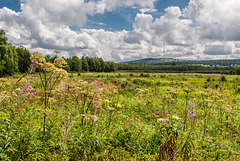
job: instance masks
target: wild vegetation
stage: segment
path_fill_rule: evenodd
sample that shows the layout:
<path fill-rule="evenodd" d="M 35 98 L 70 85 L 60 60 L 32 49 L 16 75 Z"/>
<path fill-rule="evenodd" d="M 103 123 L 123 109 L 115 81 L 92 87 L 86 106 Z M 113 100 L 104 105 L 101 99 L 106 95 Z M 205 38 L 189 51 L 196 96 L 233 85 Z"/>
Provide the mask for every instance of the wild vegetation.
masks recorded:
<path fill-rule="evenodd" d="M 35 52 L 31 57 L 31 64 L 26 74 L 22 75 L 14 75 L 10 77 L 0 78 L 0 160 L 132 160 L 240 160 L 240 122 L 239 95 L 240 91 L 239 80 L 237 76 L 192 74 L 122 73 L 94 73 L 68 74 L 62 69 L 67 62 L 61 58 L 55 59 L 54 64 L 47 62 L 41 54 Z"/>
<path fill-rule="evenodd" d="M 100 58 L 74 57 L 66 59 L 58 57 L 59 51 L 55 50 L 56 57 L 44 56 L 38 52 L 31 53 L 23 47 L 16 48 L 7 42 L 4 31 L 0 31 L 0 38 L 0 156 L 1 160 L 139 160 L 240 160 L 240 127 L 239 100 L 240 88 L 238 76 L 223 75 L 157 73 L 150 73 L 158 70 L 183 71 L 210 71 L 214 68 L 209 66 L 189 65 L 146 66 L 119 64 L 104 61 Z M 230 74 L 239 74 L 239 67 L 228 66 L 230 67 L 216 67 L 213 69 Z M 141 70 L 142 73 L 124 72 L 104 73 L 118 70 Z M 68 74 L 67 71 L 78 72 Z"/>

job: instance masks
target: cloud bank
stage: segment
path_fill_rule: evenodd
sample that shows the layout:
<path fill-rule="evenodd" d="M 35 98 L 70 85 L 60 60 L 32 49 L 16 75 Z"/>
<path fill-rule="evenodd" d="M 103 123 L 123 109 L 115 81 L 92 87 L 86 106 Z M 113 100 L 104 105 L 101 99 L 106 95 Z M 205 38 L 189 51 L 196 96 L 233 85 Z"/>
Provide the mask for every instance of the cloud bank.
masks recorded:
<path fill-rule="evenodd" d="M 21 12 L 16 12 L 4 7 L 0 11 L 0 28 L 5 30 L 10 42 L 15 46 L 23 45 L 31 51 L 38 51 L 44 54 L 52 54 L 55 49 L 62 51 L 62 56 L 66 57 L 76 55 L 80 57 L 83 56 L 101 57 L 107 60 L 117 61 L 137 59 L 151 57 L 198 59 L 213 59 L 240 58 L 240 14 L 238 14 L 240 7 L 240 1 L 236 0 L 190 0 L 188 6 L 182 10 L 176 6 L 172 6 L 165 9 L 165 13 L 159 17 L 154 19 L 150 12 L 147 13 L 143 12 L 137 13 L 133 25 L 133 31 L 128 31 L 124 30 L 120 31 L 108 31 L 101 29 L 88 29 L 83 27 L 88 21 L 88 16 L 101 15 L 119 8 L 136 8 L 141 11 L 156 10 L 153 3 L 157 0 L 147 0 L 143 1 L 135 0 L 70 0 L 21 0 Z M 72 27 L 79 28 L 79 30 L 73 30 Z"/>

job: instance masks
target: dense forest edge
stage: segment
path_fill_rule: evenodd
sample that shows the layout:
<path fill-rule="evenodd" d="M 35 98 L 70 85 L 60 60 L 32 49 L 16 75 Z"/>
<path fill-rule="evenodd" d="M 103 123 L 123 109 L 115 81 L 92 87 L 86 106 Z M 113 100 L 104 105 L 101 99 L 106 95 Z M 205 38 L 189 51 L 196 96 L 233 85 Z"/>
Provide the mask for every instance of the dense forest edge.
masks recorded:
<path fill-rule="evenodd" d="M 0 30 L 0 77 L 9 76 L 19 72 L 23 73 L 27 72 L 27 71 L 29 67 L 32 62 L 31 56 L 35 55 L 36 56 L 42 56 L 42 54 L 38 52 L 36 52 L 30 53 L 29 50 L 22 46 L 18 47 L 17 48 L 10 43 L 9 44 L 8 39 L 5 35 L 5 32 L 2 30 Z M 62 57 L 62 59 L 64 59 L 67 64 L 63 67 L 62 68 L 68 72 L 113 72 L 117 70 L 117 64 L 111 61 L 105 61 L 101 58 L 97 58 L 81 57 L 81 59 L 76 56 L 74 56 L 70 58 L 66 58 Z M 57 50 L 54 50 L 55 55 L 53 56 L 48 55 L 44 56 L 45 59 L 47 63 L 52 63 L 56 65 L 56 58 L 58 58 L 58 54 L 61 52 Z"/>
<path fill-rule="evenodd" d="M 214 73 L 238 75 L 240 74 L 240 70 L 239 63 L 240 65 L 240 60 L 220 60 L 198 61 L 192 61 L 182 60 L 170 58 L 166 59 L 162 58 L 152 58 L 144 59 L 133 61 L 117 63 L 110 61 L 105 61 L 101 58 L 84 57 L 84 56 L 80 58 L 75 56 L 68 58 L 61 57 L 68 63 L 62 68 L 68 72 L 114 72 L 118 70 L 122 71 L 147 72 L 156 72 L 160 73 L 167 72 L 173 72 L 177 73 L 179 72 L 183 72 L 210 73 Z M 0 77 L 9 76 L 19 72 L 24 73 L 27 71 L 31 63 L 30 55 L 42 54 L 37 52 L 30 53 L 29 50 L 22 46 L 16 47 L 9 43 L 4 31 L 0 29 Z M 54 50 L 53 56 L 47 55 L 44 56 L 46 62 L 53 63 L 53 65 L 55 60 L 60 52 L 59 50 Z"/>

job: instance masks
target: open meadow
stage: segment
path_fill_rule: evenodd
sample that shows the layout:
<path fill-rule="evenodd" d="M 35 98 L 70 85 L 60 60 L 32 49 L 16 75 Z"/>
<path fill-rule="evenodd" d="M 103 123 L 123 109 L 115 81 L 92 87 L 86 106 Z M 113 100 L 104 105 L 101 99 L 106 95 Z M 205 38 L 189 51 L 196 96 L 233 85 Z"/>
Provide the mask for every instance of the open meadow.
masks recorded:
<path fill-rule="evenodd" d="M 116 72 L 114 73 L 71 73 L 61 79 L 52 75 L 35 73 L 31 75 L 14 75 L 10 77 L 0 78 L 0 156 L 1 160 L 98 160 L 200 160 L 204 161 L 211 160 L 240 160 L 240 76 L 175 73 L 132 73 Z"/>

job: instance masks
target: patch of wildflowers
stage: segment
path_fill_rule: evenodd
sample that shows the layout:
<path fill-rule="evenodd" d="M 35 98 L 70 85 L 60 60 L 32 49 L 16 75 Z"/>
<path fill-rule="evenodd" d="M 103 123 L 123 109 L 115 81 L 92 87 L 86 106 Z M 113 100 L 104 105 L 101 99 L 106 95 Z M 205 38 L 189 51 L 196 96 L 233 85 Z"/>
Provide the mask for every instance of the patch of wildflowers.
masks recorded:
<path fill-rule="evenodd" d="M 30 93 L 38 93 L 38 90 L 34 89 L 32 89 Z"/>
<path fill-rule="evenodd" d="M 27 86 L 23 89 L 23 88 L 20 89 L 24 92 L 29 93 L 29 91 L 30 89 L 28 84 L 25 85 Z"/>
<path fill-rule="evenodd" d="M 36 59 L 35 59 L 31 61 L 33 62 L 31 63 L 38 64 L 38 60 Z"/>

